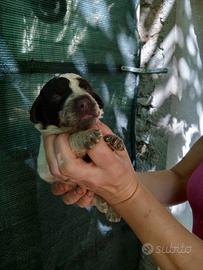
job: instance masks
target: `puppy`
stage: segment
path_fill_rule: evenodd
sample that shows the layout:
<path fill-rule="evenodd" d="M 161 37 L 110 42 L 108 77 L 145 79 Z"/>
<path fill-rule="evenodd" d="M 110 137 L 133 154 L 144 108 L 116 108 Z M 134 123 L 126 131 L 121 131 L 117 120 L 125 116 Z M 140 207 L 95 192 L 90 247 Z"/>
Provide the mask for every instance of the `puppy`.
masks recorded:
<path fill-rule="evenodd" d="M 97 129 L 90 128 L 101 118 L 103 111 L 103 103 L 101 99 L 94 91 L 88 82 L 77 74 L 67 73 L 54 78 L 47 82 L 42 89 L 33 104 L 30 113 L 30 120 L 34 123 L 36 128 L 44 135 L 66 133 L 70 134 L 69 141 L 71 149 L 78 157 L 85 158 L 87 155 L 87 150 L 94 146 L 101 138 L 101 132 Z M 46 159 L 42 137 L 39 152 L 37 163 L 38 172 L 41 178 L 49 183 L 53 183 L 55 180 L 51 174 Z M 95 196 L 93 203 L 100 212 L 104 213 L 107 219 L 112 222 L 120 222 L 120 217 L 100 196 Z M 112 150 L 121 151 L 124 149 L 124 145 L 121 139 L 114 135 L 105 135 L 104 139 Z"/>

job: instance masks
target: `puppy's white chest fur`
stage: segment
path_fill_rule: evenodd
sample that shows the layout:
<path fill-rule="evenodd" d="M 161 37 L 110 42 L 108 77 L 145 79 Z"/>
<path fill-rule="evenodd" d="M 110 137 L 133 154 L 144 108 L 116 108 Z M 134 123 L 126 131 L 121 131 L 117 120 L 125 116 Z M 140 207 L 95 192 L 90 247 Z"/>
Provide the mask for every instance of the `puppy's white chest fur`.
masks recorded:
<path fill-rule="evenodd" d="M 51 175 L 46 158 L 45 154 L 44 143 L 43 145 L 43 140 L 42 135 L 40 141 L 40 145 L 39 152 L 37 162 L 37 171 L 40 177 L 47 182 L 52 184 L 53 183 L 56 181 L 54 177 Z"/>

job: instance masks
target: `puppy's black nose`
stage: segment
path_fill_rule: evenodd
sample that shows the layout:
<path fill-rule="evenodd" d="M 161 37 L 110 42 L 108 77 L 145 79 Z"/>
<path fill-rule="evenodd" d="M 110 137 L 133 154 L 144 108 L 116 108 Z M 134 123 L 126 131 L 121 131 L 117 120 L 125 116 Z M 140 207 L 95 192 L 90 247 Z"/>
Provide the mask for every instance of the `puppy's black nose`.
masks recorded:
<path fill-rule="evenodd" d="M 93 104 L 89 97 L 85 96 L 83 96 L 79 98 L 76 101 L 76 106 L 77 112 L 78 112 L 82 114 L 86 114 L 90 113 L 93 107 Z"/>

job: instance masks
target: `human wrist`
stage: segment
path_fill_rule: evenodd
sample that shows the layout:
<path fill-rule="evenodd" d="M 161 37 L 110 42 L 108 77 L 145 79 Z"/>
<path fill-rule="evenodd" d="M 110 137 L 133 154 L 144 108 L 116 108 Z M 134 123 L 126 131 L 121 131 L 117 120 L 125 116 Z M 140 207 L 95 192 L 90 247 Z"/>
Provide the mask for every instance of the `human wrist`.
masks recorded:
<path fill-rule="evenodd" d="M 119 205 L 129 200 L 130 200 L 131 197 L 133 197 L 137 190 L 139 185 L 139 180 L 133 178 L 131 182 L 123 187 L 115 188 L 115 190 L 110 193 L 106 194 L 105 198 L 112 207 L 114 207 L 117 205 Z"/>
<path fill-rule="evenodd" d="M 131 189 L 131 192 L 128 192 L 128 195 L 124 197 L 123 197 L 122 201 L 121 199 L 116 201 L 113 203 L 112 202 L 112 206 L 114 206 L 118 205 L 118 206 L 128 201 L 129 201 L 136 196 L 136 194 L 140 184 L 139 181 L 138 181 L 135 186 Z"/>
<path fill-rule="evenodd" d="M 142 195 L 143 187 L 142 183 L 138 181 L 136 187 L 131 194 L 131 195 L 124 200 L 120 201 L 120 202 L 113 205 L 112 203 L 112 206 L 115 210 L 117 212 L 125 219 L 131 218 L 132 213 L 134 215 L 132 211 L 131 212 L 132 207 L 132 205 L 134 209 L 138 202 L 138 205 L 141 200 L 142 202 Z M 130 218 L 129 216 L 130 214 Z"/>

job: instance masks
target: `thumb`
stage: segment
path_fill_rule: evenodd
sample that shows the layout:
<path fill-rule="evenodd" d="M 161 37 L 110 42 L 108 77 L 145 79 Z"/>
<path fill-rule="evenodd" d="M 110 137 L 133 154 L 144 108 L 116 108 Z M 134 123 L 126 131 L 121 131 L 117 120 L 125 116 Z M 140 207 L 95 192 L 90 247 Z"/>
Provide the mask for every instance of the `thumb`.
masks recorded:
<path fill-rule="evenodd" d="M 101 130 L 102 134 L 105 135 L 109 134 L 113 134 L 112 130 L 105 124 L 99 120 L 96 124 L 93 125 L 93 128 L 97 128 L 97 129 Z"/>

